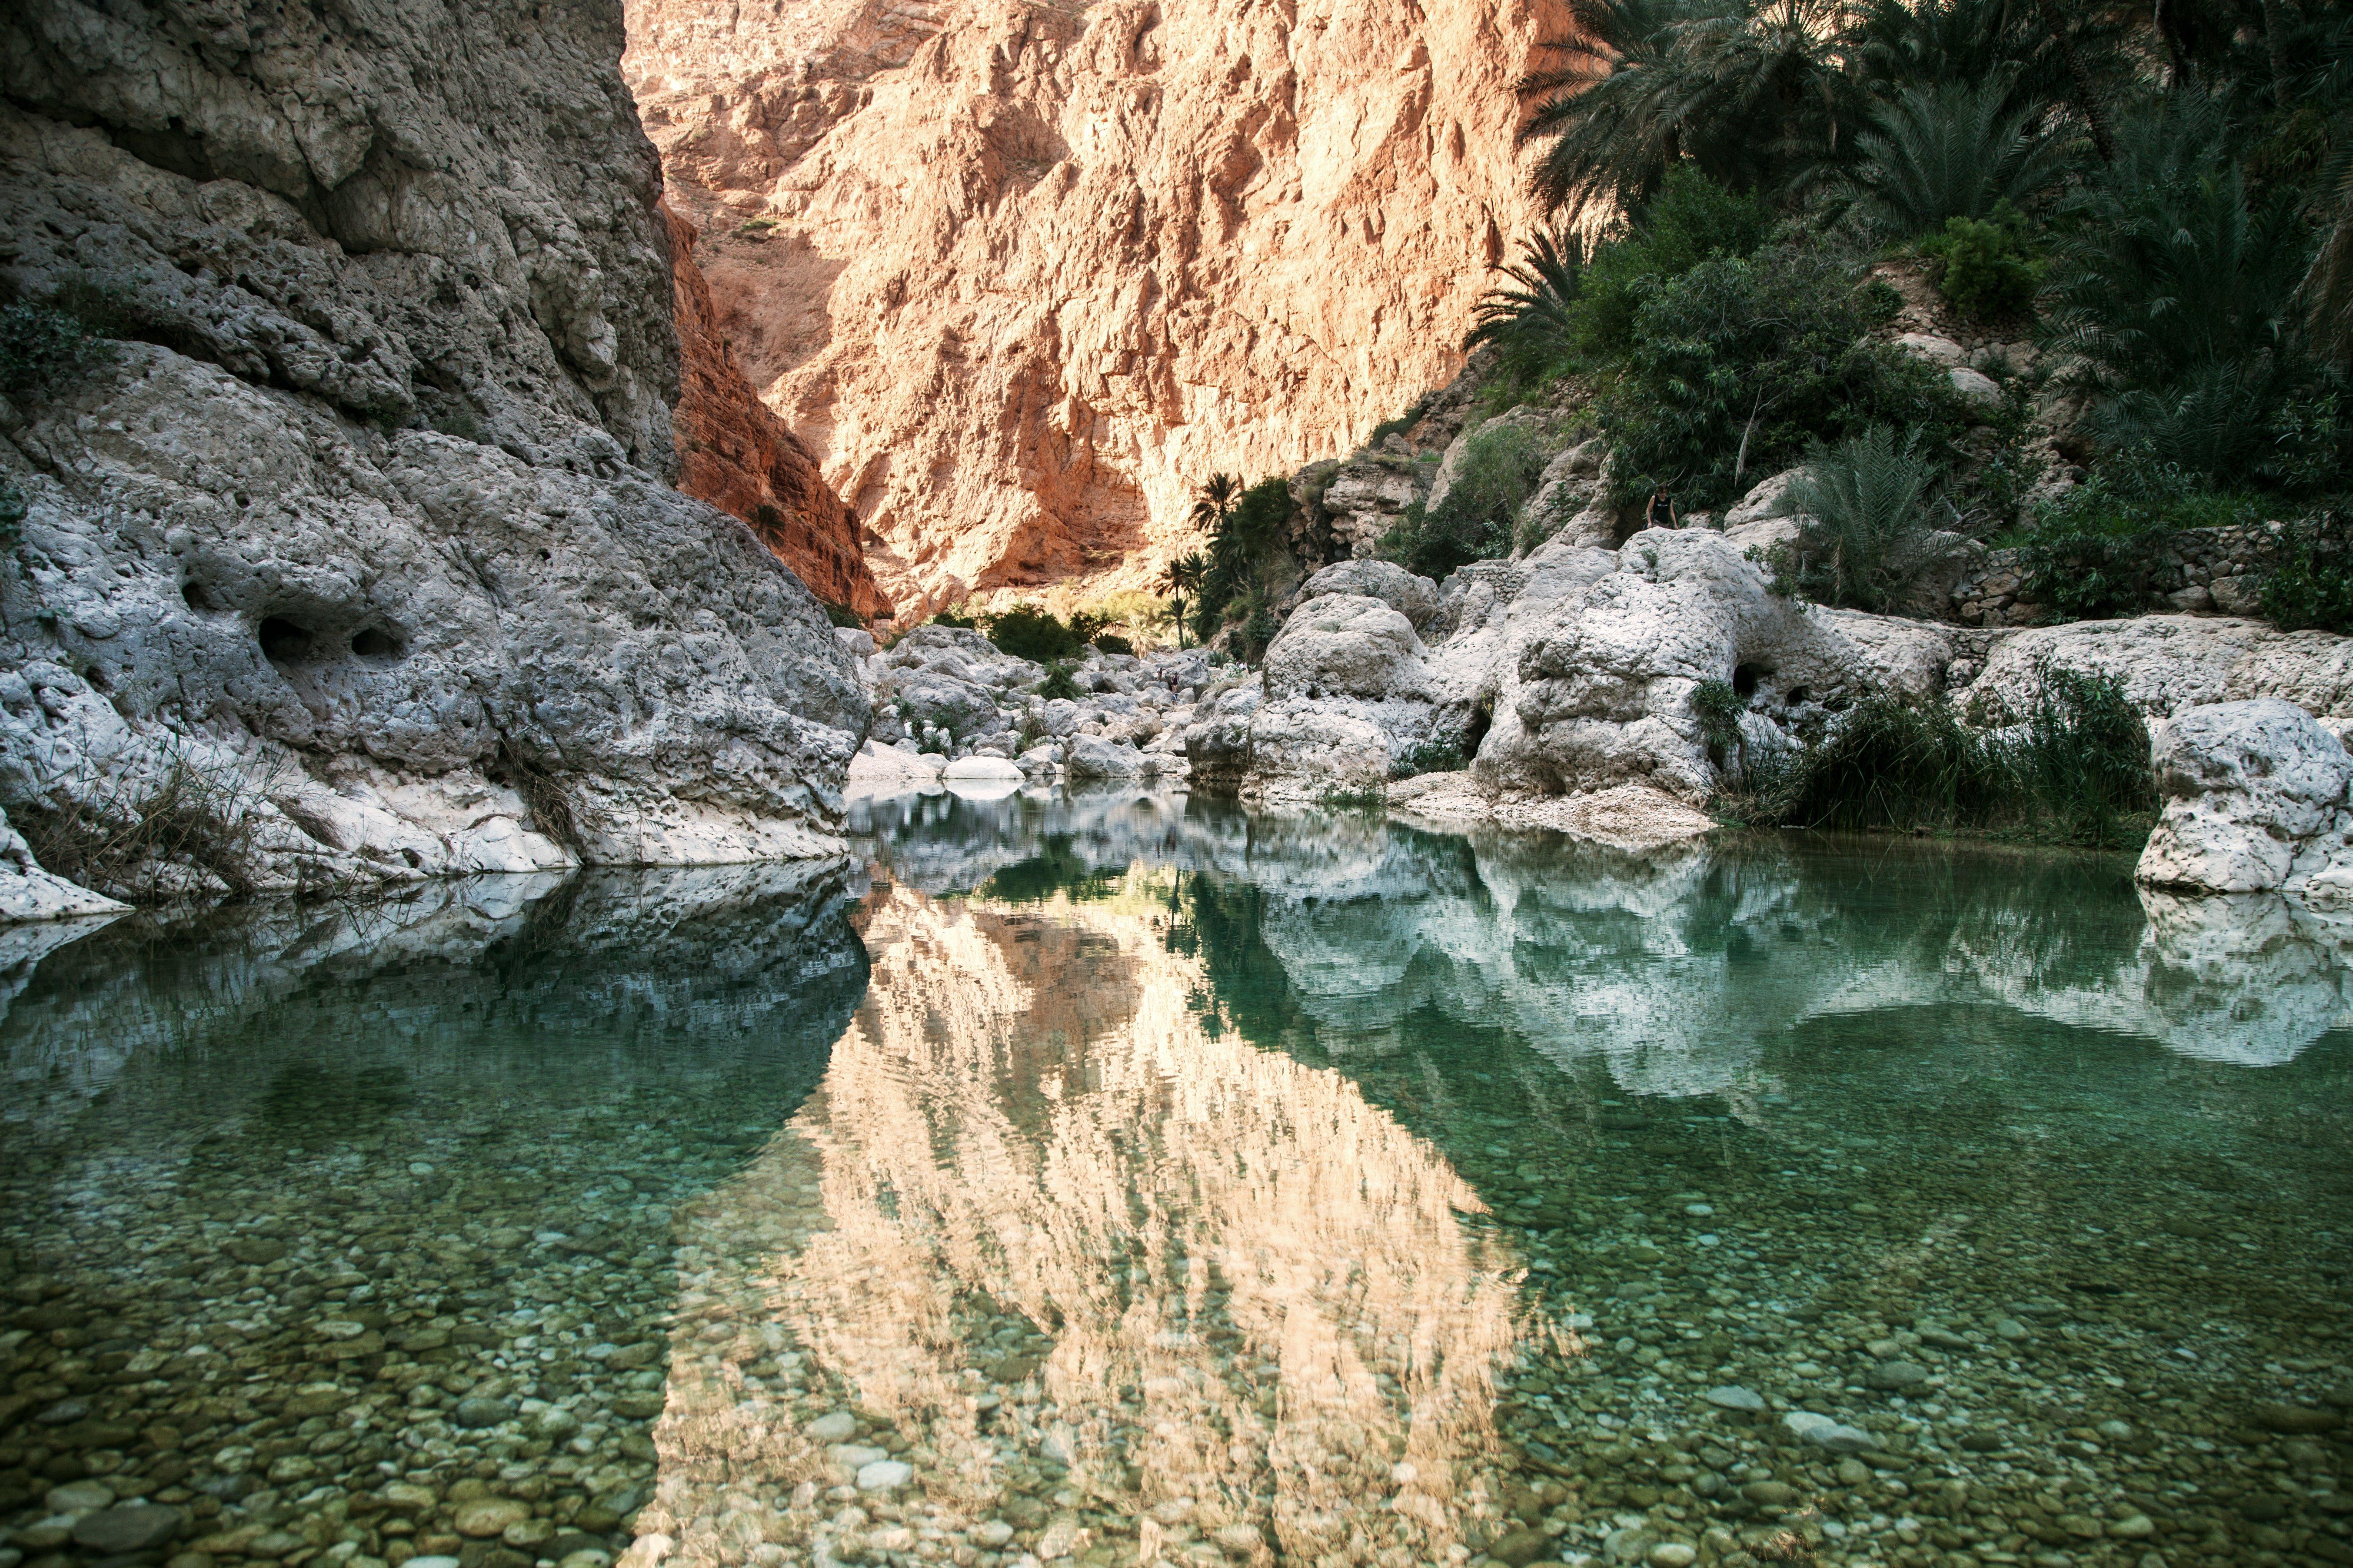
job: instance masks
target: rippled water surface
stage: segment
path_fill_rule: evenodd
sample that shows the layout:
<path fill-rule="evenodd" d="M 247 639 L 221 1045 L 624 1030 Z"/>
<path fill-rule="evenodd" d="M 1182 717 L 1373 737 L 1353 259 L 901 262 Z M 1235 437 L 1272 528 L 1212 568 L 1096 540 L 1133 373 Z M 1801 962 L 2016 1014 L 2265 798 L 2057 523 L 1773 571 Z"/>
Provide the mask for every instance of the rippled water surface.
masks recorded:
<path fill-rule="evenodd" d="M 1 933 L 0 1564 L 447 1563 L 1160 1563 L 2012 1564 L 2352 1563 L 2353 1339 L 2352 932 L 2272 900 L 2180 901 L 2134 893 L 2121 864 L 1863 842 L 1732 841 L 1638 858 L 1553 841 L 1436 836 L 1363 818 L 1251 816 L 1197 801 L 1021 796 L 867 805 L 860 864 L 438 885 L 405 903 Z"/>

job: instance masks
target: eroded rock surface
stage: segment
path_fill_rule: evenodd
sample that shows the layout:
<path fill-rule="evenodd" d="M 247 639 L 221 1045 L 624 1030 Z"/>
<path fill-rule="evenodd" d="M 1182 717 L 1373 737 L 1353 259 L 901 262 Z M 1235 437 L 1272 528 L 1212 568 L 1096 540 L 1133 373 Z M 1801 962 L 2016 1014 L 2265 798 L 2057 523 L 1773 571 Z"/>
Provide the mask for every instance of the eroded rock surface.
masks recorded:
<path fill-rule="evenodd" d="M 871 618 L 889 616 L 892 605 L 875 582 L 861 552 L 860 522 L 824 480 L 812 450 L 758 398 L 727 343 L 708 287 L 692 259 L 693 229 L 684 219 L 665 212 L 671 241 L 675 304 L 681 358 L 680 402 L 673 424 L 680 467 L 679 489 L 749 523 L 773 552 L 821 599 Z"/>
<path fill-rule="evenodd" d="M 828 848 L 841 770 L 868 718 L 865 697 L 814 599 L 742 524 L 670 489 L 678 358 L 657 165 L 617 73 L 618 17 L 596 7 L 478 19 L 454 39 L 443 16 L 373 4 L 319 13 L 245 5 L 96 12 L 63 0 L 36 0 L 0 17 L 0 270 L 23 297 L 100 301 L 111 331 L 138 337 L 50 389 L 12 384 L 0 400 L 0 479 L 26 507 L 15 570 L 0 574 L 0 796 L 31 844 L 107 891 L 194 891 L 609 861 L 731 861 Z"/>
<path fill-rule="evenodd" d="M 1704 529 L 1643 531 L 1618 552 L 1553 542 L 1520 562 L 1479 562 L 1446 582 L 1422 637 L 1391 605 L 1362 594 L 1320 594 L 1302 603 L 1268 652 L 1262 700 L 1244 713 L 1231 701 L 1197 718 L 1187 738 L 1198 776 L 1233 777 L 1247 793 L 1274 798 L 1365 789 L 1452 759 L 1471 766 L 1465 787 L 1491 803 L 1635 789 L 1652 825 L 1678 822 L 1684 835 L 1704 823 L 1693 810 L 1714 793 L 1723 741 L 1707 733 L 1694 700 L 1704 682 L 1726 682 L 1742 700 L 1741 744 L 1764 750 L 1788 746 L 1868 692 L 1892 689 L 1924 696 L 1938 691 L 1952 654 L 1947 631 L 1930 625 L 1820 608 L 1770 594 L 1765 573 L 1724 535 Z M 1354 563 L 1326 574 L 1366 574 L 1370 563 Z"/>
<path fill-rule="evenodd" d="M 2329 902 L 2353 894 L 2353 755 L 2305 710 L 2276 698 L 2190 707 L 2158 729 L 2153 751 L 2165 811 L 2137 864 L 2137 879 L 2153 886 L 2207 894 L 2283 890 Z"/>
<path fill-rule="evenodd" d="M 628 71 L 681 205 L 704 233 L 697 255 L 753 384 L 825 456 L 825 472 L 881 541 L 873 556 L 885 590 L 920 608 L 977 591 L 1076 577 L 1140 587 L 1187 536 L 1189 490 L 1212 470 L 1264 475 L 1344 452 L 1370 427 L 1453 374 L 1484 270 L 1531 221 L 1512 145 L 1519 109 L 1512 88 L 1540 38 L 1567 32 L 1566 7 L 1543 0 L 1497 8 L 1455 0 L 1413 8 L 1114 0 L 1080 11 L 993 0 L 905 6 L 630 0 Z"/>

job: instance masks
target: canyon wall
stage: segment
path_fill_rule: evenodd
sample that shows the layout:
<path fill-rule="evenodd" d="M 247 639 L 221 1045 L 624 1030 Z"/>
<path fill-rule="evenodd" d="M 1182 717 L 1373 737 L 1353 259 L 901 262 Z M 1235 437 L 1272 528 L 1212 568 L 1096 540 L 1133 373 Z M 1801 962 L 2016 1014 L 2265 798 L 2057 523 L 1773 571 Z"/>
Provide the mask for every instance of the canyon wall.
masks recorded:
<path fill-rule="evenodd" d="M 693 261 L 694 226 L 664 207 L 671 251 L 675 315 L 680 346 L 680 398 L 672 421 L 681 490 L 740 518 L 823 602 L 849 608 L 870 619 L 891 615 L 892 605 L 876 583 L 860 551 L 859 523 L 821 476 L 817 457 L 758 397 L 727 344 L 708 285 Z"/>
<path fill-rule="evenodd" d="M 622 16 L 610 4 L 361 0 L 315 9 L 260 0 L 29 0 L 0 9 L 0 803 L 49 869 L 133 896 L 613 862 L 726 861 L 829 851 L 842 773 L 870 710 L 820 605 L 744 524 L 670 488 L 680 370 L 659 167 L 618 73 Z"/>
<path fill-rule="evenodd" d="M 1139 585 L 1189 539 L 1185 513 L 1191 488 L 1217 469 L 1259 478 L 1341 453 L 1424 391 L 1448 381 L 1487 270 L 1532 224 L 1511 142 L 1519 111 L 1510 84 L 1567 21 L 1560 0 L 1433 0 L 1420 8 L 1339 0 L 1109 0 L 1085 6 L 1013 0 L 788 0 L 760 9 L 720 0 L 628 0 L 626 73 L 669 174 L 670 198 L 702 229 L 695 253 L 737 357 L 767 402 L 823 456 L 826 475 L 865 522 L 870 562 L 903 608 L 1073 580 L 1089 589 Z"/>

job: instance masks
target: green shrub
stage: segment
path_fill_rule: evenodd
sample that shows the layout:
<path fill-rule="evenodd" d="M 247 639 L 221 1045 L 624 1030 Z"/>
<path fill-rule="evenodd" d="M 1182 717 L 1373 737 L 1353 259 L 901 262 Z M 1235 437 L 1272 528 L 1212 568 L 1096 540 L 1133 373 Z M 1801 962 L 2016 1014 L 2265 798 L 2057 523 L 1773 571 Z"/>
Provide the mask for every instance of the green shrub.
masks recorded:
<path fill-rule="evenodd" d="M 1509 555 L 1520 510 L 1534 491 L 1549 458 L 1533 431 L 1520 425 L 1493 422 L 1473 432 L 1466 442 L 1452 482 L 1437 507 L 1410 506 L 1381 542 L 1380 552 L 1417 574 L 1440 580 L 1468 563 Z"/>
<path fill-rule="evenodd" d="M 865 629 L 868 624 L 865 618 L 850 606 L 845 605 L 821 601 L 830 625 L 839 628 Z"/>
<path fill-rule="evenodd" d="M 24 522 L 29 510 L 27 500 L 21 491 L 12 484 L 0 480 L 0 552 L 13 552 L 22 542 Z"/>
<path fill-rule="evenodd" d="M 2353 542 L 2343 516 L 2331 514 L 2301 524 L 2294 531 L 2277 563 L 2264 575 L 2260 590 L 2263 613 L 2281 630 L 2319 629 L 2339 634 L 2353 630 Z"/>
<path fill-rule="evenodd" d="M 1399 754 L 1391 763 L 1390 776 L 1394 779 L 1402 779 L 1428 773 L 1461 772 L 1469 765 L 1461 742 L 1449 739 L 1434 739 L 1421 742 Z"/>
<path fill-rule="evenodd" d="M 2261 474 L 2274 453 L 2268 436 L 2285 405 L 2308 389 L 2313 373 L 2289 331 L 2312 246 L 2291 193 L 2252 194 L 2235 156 L 2235 134 L 2221 102 L 2178 91 L 2121 126 L 2115 157 L 2061 204 L 2050 282 L 2042 302 L 2052 344 L 2084 366 L 2083 379 L 2108 395 L 2094 426 L 2109 447 L 2148 444 L 2211 487 L 2241 482 Z"/>
<path fill-rule="evenodd" d="M 1419 423 L 1429 406 L 1430 395 L 1426 395 L 1410 405 L 1400 416 L 1377 424 L 1366 438 L 1364 447 L 1377 450 L 1390 435 L 1404 435 Z"/>
<path fill-rule="evenodd" d="M 1701 680 L 1693 692 L 1693 707 L 1713 762 L 1720 768 L 1731 769 L 1737 755 L 1743 740 L 1738 719 L 1747 706 L 1730 681 L 1716 679 Z"/>
<path fill-rule="evenodd" d="M 1948 555 L 1948 542 L 1937 539 L 1936 465 L 1919 452 L 1920 435 L 1912 431 L 1899 447 L 1891 427 L 1876 426 L 1833 447 L 1815 447 L 1805 470 L 1788 491 L 1788 509 L 1804 518 L 1795 547 L 1788 547 L 1788 577 L 1800 593 L 1825 604 L 1889 614 L 1902 605 L 1926 571 Z"/>
<path fill-rule="evenodd" d="M 1026 604 L 981 618 L 980 628 L 994 645 L 1007 654 L 1041 663 L 1082 658 L 1092 640 L 1102 634 L 1104 624 L 1101 617 L 1078 611 L 1067 622 L 1040 607 Z"/>
<path fill-rule="evenodd" d="M 1983 320 L 2021 314 L 2030 308 L 2040 281 L 2040 268 L 2025 255 L 2016 210 L 2005 205 L 1987 220 L 1956 216 L 1947 220 L 1942 233 L 1923 243 L 1922 249 L 1943 262 L 1937 280 L 1939 290 L 1964 314 Z"/>
<path fill-rule="evenodd" d="M 2245 493 L 2207 490 L 2194 475 L 2144 450 L 2120 454 L 2101 466 L 2092 478 L 2043 506 L 2021 541 L 2024 597 L 2068 620 L 2105 618 L 2141 612 L 2156 598 L 2155 574 L 2174 536 L 2185 529 L 2246 525 L 2263 520 L 2262 501 Z"/>
<path fill-rule="evenodd" d="M 978 629 L 978 619 L 965 608 L 960 605 L 944 608 L 934 614 L 927 624 L 945 627 L 959 629 Z"/>
<path fill-rule="evenodd" d="M 2115 680 L 2046 668 L 2033 709 L 1999 728 L 1972 727 L 1947 701 L 1875 694 L 1857 704 L 1815 744 L 1784 754 L 1761 773 L 1754 794 L 1724 803 L 1746 821 L 1810 828 L 2002 831 L 2047 841 L 2122 849 L 2146 837 L 2158 805 L 2146 725 Z"/>
<path fill-rule="evenodd" d="M 1110 656 L 1132 656 L 1134 651 L 1133 643 L 1125 637 L 1111 633 L 1100 633 L 1092 638 L 1092 645 L 1098 651 Z"/>
<path fill-rule="evenodd" d="M 1076 700 L 1082 694 L 1068 664 L 1056 660 L 1047 664 L 1044 677 L 1036 689 L 1039 696 L 1046 700 Z"/>
<path fill-rule="evenodd" d="M 1687 167 L 1669 174 L 1661 192 L 1624 237 L 1600 246 L 1579 273 L 1577 300 L 1569 310 L 1568 342 L 1587 362 L 1600 363 L 1621 359 L 1633 346 L 1635 320 L 1645 288 L 1680 277 L 1711 257 L 1746 258 L 1754 255 L 1768 237 L 1773 221 L 1768 207 L 1756 196 L 1735 194 Z"/>
<path fill-rule="evenodd" d="M 1893 313 L 1890 291 L 1856 288 L 1847 266 L 1816 245 L 1793 241 L 1748 259 L 1715 256 L 1676 278 L 1644 282 L 1622 371 L 1599 397 L 1597 413 L 1616 450 L 1611 501 L 1632 505 L 1662 482 L 1685 511 L 1734 500 L 1761 475 L 1788 467 L 1817 439 L 1838 439 L 1877 423 L 1918 428 L 1939 460 L 1960 427 L 1949 385 L 1935 366 L 1869 338 L 1871 330 Z"/>

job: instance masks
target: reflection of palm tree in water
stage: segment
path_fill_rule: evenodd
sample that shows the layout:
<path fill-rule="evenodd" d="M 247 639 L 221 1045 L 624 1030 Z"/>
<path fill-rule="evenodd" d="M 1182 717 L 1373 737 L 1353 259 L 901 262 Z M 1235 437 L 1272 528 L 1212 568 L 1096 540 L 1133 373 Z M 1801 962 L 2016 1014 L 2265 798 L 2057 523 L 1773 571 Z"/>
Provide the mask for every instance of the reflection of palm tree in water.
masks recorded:
<path fill-rule="evenodd" d="M 1358 1562 L 1433 1560 L 1473 1517 L 1494 1514 L 1493 1373 L 1519 1336 L 1502 1258 L 1453 1215 L 1478 1201 L 1441 1159 L 1335 1076 L 1202 1027 L 1198 968 L 1166 952 L 1157 911 L 1063 906 L 1050 917 L 1011 915 L 893 892 L 872 910 L 873 985 L 818 1096 L 712 1219 L 736 1231 L 773 1220 L 743 1211 L 772 1163 L 789 1162 L 821 1182 L 824 1229 L 755 1258 L 725 1243 L 725 1266 L 770 1269 L 773 1312 L 818 1364 L 903 1435 L 926 1496 L 974 1521 L 1007 1512 L 1004 1492 L 1035 1489 L 1039 1455 L 1066 1466 L 1082 1507 L 1124 1517 L 1145 1563 L 1176 1551 L 1165 1527 L 1192 1500 L 1191 1527 L 1237 1542 L 1252 1527 L 1284 1552 Z M 769 1482 L 811 1474 L 818 1458 L 806 1441 L 780 1440 L 766 1447 Z M 677 1427 L 663 1455 L 733 1441 Z"/>

